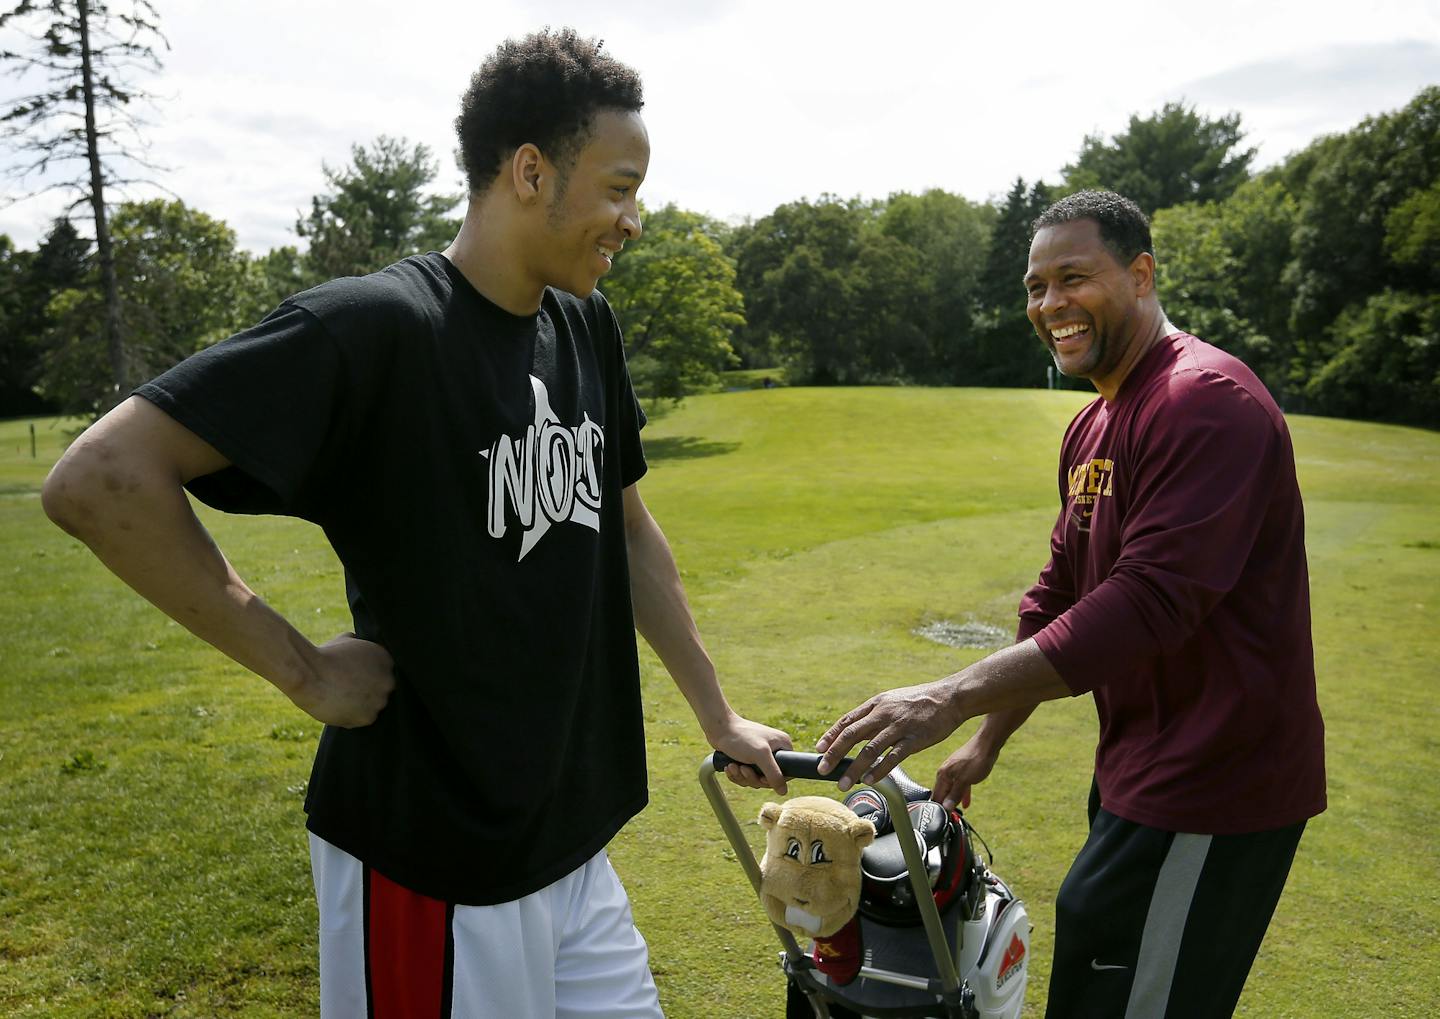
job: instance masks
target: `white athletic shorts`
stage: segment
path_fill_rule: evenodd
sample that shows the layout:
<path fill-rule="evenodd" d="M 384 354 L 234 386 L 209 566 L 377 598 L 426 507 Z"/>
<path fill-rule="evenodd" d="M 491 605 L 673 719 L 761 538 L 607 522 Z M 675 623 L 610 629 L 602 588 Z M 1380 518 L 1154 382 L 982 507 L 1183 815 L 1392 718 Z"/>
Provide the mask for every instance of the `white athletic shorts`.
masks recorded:
<path fill-rule="evenodd" d="M 647 946 L 633 923 L 628 898 L 603 849 L 581 867 L 547 887 L 515 901 L 489 906 L 456 905 L 424 896 L 399 886 L 313 833 L 309 835 L 320 922 L 321 1019 L 663 1019 L 649 966 Z"/>

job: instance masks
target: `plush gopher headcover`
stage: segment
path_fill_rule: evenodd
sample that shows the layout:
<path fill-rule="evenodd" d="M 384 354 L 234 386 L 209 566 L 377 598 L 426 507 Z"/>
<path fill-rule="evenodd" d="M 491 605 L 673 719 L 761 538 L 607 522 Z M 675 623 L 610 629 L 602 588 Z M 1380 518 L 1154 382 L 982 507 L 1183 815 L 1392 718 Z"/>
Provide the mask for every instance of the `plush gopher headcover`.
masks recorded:
<path fill-rule="evenodd" d="M 784 805 L 768 802 L 763 806 L 758 819 L 767 832 L 766 850 L 760 864 L 762 902 L 771 920 L 801 937 L 824 938 L 837 933 L 856 914 L 861 886 L 860 852 L 876 838 L 875 827 L 840 803 L 824 797 L 806 796 L 788 800 Z"/>

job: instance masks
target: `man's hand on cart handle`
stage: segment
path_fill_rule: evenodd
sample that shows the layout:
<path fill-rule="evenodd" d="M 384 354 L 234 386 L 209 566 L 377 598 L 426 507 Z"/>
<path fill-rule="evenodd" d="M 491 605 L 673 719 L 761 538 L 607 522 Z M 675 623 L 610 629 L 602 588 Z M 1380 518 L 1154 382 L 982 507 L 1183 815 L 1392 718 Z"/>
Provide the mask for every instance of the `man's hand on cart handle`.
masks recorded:
<path fill-rule="evenodd" d="M 795 751 L 777 750 L 774 755 L 781 772 L 785 777 L 821 781 L 836 781 L 835 777 L 820 774 L 817 767 L 821 759 L 819 754 Z M 726 771 L 737 762 L 722 752 L 717 751 L 712 756 L 711 762 L 716 771 Z M 848 759 L 840 763 L 847 767 L 852 761 Z"/>
<path fill-rule="evenodd" d="M 706 735 L 713 749 L 723 753 L 733 761 L 725 769 L 727 777 L 735 784 L 750 788 L 768 788 L 784 796 L 787 791 L 785 778 L 775 758 L 775 751 L 789 751 L 792 747 L 791 737 L 781 730 L 734 715 L 718 733 Z"/>
<path fill-rule="evenodd" d="M 1039 702 L 1074 695 L 1032 637 L 996 652 L 950 676 L 929 683 L 891 690 L 872 697 L 836 721 L 816 745 L 825 754 L 819 770 L 828 774 L 848 751 L 863 741 L 869 741 L 838 783 L 844 792 L 859 780 L 873 785 L 906 758 L 949 737 L 967 718 L 1004 712 L 1002 723 L 996 728 L 997 746 L 1024 721 Z"/>
<path fill-rule="evenodd" d="M 863 741 L 869 741 L 845 770 L 838 783 L 840 791 L 847 791 L 858 781 L 873 785 L 910 755 L 934 745 L 949 736 L 965 719 L 954 707 L 953 676 L 930 683 L 887 691 L 871 698 L 836 721 L 817 743 L 817 749 L 824 754 L 817 770 L 823 775 L 831 773 L 851 749 Z"/>

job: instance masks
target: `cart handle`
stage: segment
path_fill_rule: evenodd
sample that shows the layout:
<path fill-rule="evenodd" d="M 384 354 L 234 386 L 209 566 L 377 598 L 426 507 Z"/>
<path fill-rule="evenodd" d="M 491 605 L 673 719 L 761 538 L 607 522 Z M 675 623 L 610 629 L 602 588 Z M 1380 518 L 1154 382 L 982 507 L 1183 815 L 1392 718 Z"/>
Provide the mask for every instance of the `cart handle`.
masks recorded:
<path fill-rule="evenodd" d="M 821 754 L 780 750 L 773 753 L 783 777 L 822 781 L 838 782 L 854 762 L 853 758 L 844 758 L 829 774 L 821 774 L 818 770 L 818 765 L 822 758 Z M 720 751 L 714 751 L 710 759 L 714 771 L 721 772 L 731 764 L 747 764 L 732 758 Z"/>

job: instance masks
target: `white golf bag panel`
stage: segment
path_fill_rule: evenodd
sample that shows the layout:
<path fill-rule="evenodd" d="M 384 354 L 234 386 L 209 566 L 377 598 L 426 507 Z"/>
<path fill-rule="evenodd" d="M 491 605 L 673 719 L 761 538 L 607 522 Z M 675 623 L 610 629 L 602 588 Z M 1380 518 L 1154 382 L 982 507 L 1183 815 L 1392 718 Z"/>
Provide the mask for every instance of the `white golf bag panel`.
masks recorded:
<path fill-rule="evenodd" d="M 942 914 L 948 942 L 954 948 L 957 971 L 973 995 L 973 1014 L 979 1019 L 1017 1019 L 1021 1015 L 1030 959 L 1030 924 L 1025 906 L 997 876 L 985 871 L 985 896 L 973 919 L 965 920 L 959 900 Z M 909 1015 L 944 1015 L 943 1010 L 930 1011 L 925 1007 L 935 1005 L 935 996 L 924 983 L 939 977 L 921 926 L 893 927 L 862 918 L 864 966 L 859 977 L 845 987 L 834 986 L 823 973 L 812 973 L 813 979 L 850 1007 L 861 1009 L 864 1016 Z M 915 986 L 904 986 L 890 981 L 902 977 L 914 978 Z M 866 975 L 866 969 L 884 972 L 890 979 L 876 979 Z"/>
<path fill-rule="evenodd" d="M 1014 898 L 998 878 L 987 875 L 998 887 L 997 891 L 987 894 L 986 916 L 966 923 L 958 967 L 966 983 L 975 995 L 974 1003 L 977 1015 L 983 1019 L 1018 1019 L 1023 1005 L 1030 957 L 1030 923 L 1023 902 Z"/>

